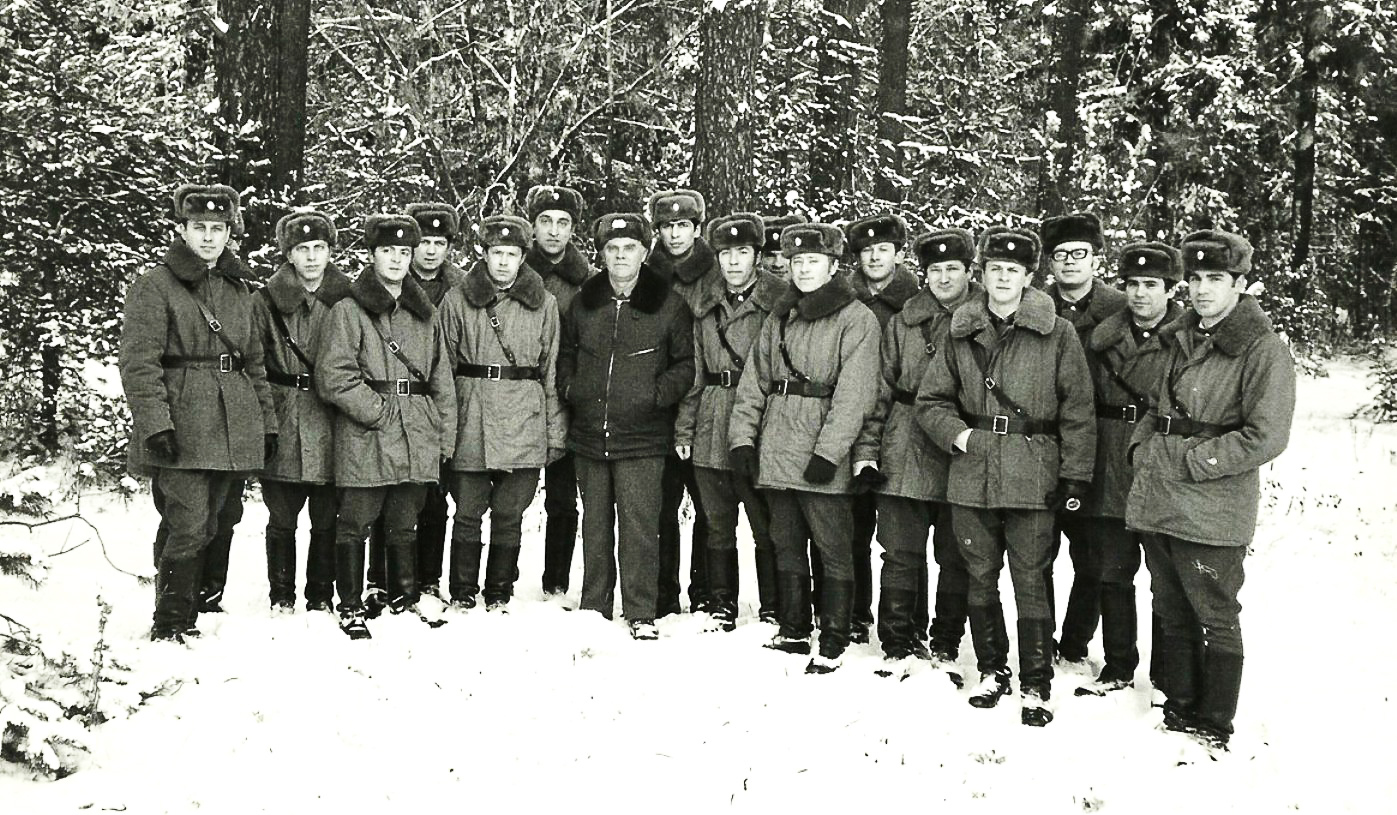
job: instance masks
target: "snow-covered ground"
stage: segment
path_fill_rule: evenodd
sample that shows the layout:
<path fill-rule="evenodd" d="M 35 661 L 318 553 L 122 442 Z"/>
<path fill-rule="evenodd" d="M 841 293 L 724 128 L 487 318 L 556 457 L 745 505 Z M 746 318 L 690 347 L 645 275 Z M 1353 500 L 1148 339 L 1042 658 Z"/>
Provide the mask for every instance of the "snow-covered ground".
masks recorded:
<path fill-rule="evenodd" d="M 804 659 L 759 648 L 773 629 L 754 620 L 750 544 L 744 550 L 743 618 L 736 633 L 703 633 L 690 615 L 661 620 L 659 642 L 632 642 L 621 623 L 578 612 L 540 598 L 541 502 L 528 515 L 518 595 L 507 616 L 476 610 L 435 631 L 402 616 L 371 622 L 374 640 L 351 643 L 325 614 L 271 617 L 266 610 L 261 504 L 251 502 L 236 535 L 226 614 L 201 619 L 207 637 L 187 649 L 147 643 L 151 591 L 108 565 L 95 541 L 54 559 L 41 591 L 0 577 L 0 610 L 44 631 L 45 643 L 88 654 L 95 635 L 98 594 L 115 606 L 109 631 L 114 657 L 133 666 L 137 683 L 152 688 L 169 675 L 184 678 L 179 690 L 97 730 L 85 769 L 59 782 L 34 782 L 0 772 L 0 810 L 6 813 L 95 812 L 332 813 L 438 811 L 495 806 L 527 811 L 707 812 L 722 809 L 819 812 L 890 807 L 961 812 L 1388 812 L 1397 793 L 1389 736 L 1397 730 L 1391 698 L 1397 651 L 1390 629 L 1397 606 L 1397 428 L 1347 419 L 1368 394 L 1364 366 L 1335 361 L 1327 379 L 1303 379 L 1292 447 L 1266 474 L 1266 503 L 1242 595 L 1248 662 L 1232 755 L 1178 767 L 1181 737 L 1157 731 L 1143 665 L 1136 688 L 1105 699 L 1073 697 L 1086 675 L 1059 673 L 1053 688 L 1057 720 L 1041 731 L 1019 725 L 1016 696 L 991 711 L 973 710 L 943 674 L 921 671 L 902 681 L 876 677 L 877 646 L 855 646 L 842 669 L 829 676 L 804 676 Z M 147 573 L 156 515 L 147 500 L 89 496 L 81 509 L 101 530 L 116 566 Z M 84 528 L 64 524 L 36 532 L 50 554 L 91 536 Z M 1065 597 L 1071 571 L 1064 553 L 1057 596 Z M 969 676 L 974 662 L 967 636 L 960 663 Z M 1148 576 L 1137 579 L 1146 622 Z"/>

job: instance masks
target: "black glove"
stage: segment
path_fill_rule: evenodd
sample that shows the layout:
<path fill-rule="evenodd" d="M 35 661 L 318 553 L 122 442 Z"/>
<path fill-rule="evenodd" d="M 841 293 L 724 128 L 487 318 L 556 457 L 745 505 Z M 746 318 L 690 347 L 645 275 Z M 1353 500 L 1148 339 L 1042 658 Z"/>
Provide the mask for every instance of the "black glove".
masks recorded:
<path fill-rule="evenodd" d="M 264 434 L 264 465 L 270 465 L 275 458 L 279 449 L 279 439 L 277 434 Z"/>
<path fill-rule="evenodd" d="M 146 439 L 145 444 L 146 449 L 159 461 L 174 463 L 179 457 L 179 447 L 173 430 L 163 430 Z"/>
<path fill-rule="evenodd" d="M 804 479 L 810 483 L 822 485 L 830 483 L 833 479 L 837 469 L 837 465 L 817 455 L 812 455 L 803 474 Z"/>
<path fill-rule="evenodd" d="M 437 490 L 444 495 L 449 493 L 450 483 L 452 475 L 452 458 L 442 458 L 440 466 L 439 479 L 437 485 Z"/>
<path fill-rule="evenodd" d="M 1045 496 L 1045 502 L 1048 507 L 1055 512 L 1074 512 L 1079 510 L 1086 499 L 1090 489 L 1090 482 L 1073 479 L 1061 479 L 1054 490 Z"/>
<path fill-rule="evenodd" d="M 864 467 L 855 477 L 854 491 L 859 494 L 872 492 L 885 485 L 890 479 L 876 467 Z"/>
<path fill-rule="evenodd" d="M 744 445 L 731 450 L 729 454 L 729 463 L 734 474 L 750 483 L 756 483 L 758 472 L 758 458 L 755 448 L 749 445 Z"/>

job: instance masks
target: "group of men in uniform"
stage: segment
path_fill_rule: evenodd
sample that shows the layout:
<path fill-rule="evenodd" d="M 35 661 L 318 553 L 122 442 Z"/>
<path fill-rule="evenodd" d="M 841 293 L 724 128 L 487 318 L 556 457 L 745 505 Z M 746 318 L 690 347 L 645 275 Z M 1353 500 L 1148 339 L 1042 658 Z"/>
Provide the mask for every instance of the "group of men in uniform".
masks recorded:
<path fill-rule="evenodd" d="M 419 614 L 424 593 L 461 608 L 507 609 L 517 579 L 522 517 L 544 476 L 544 593 L 566 593 L 582 503 L 583 608 L 611 618 L 619 581 L 622 612 L 635 639 L 656 639 L 655 619 L 680 610 L 680 502 L 687 491 L 695 508 L 688 599 L 720 631 L 737 625 L 739 505 L 754 539 L 759 620 L 778 625 L 769 648 L 810 657 L 807 673 L 836 671 L 850 642 L 868 642 L 873 623 L 887 663 L 954 662 L 968 622 L 979 676 L 968 701 L 990 708 L 1011 692 L 1008 631 L 998 587 L 1006 560 L 1014 588 L 1023 723 L 1047 725 L 1054 663 L 1082 665 L 1099 623 L 1106 663 L 1080 694 L 1101 695 L 1130 686 L 1139 663 L 1134 578 L 1143 556 L 1152 576 L 1154 631 L 1150 678 L 1164 696 L 1164 725 L 1218 747 L 1231 735 L 1243 664 L 1237 595 L 1257 516 L 1259 468 L 1285 449 L 1295 400 L 1292 358 L 1247 288 L 1252 247 L 1226 231 L 1195 231 L 1177 245 L 1132 242 L 1117 253 L 1122 292 L 1104 282 L 1105 231 L 1089 212 L 1046 219 L 1040 228 L 937 229 L 912 238 L 901 217 L 881 214 L 841 226 L 739 212 L 710 218 L 700 193 L 679 189 L 652 195 L 644 211 L 603 214 L 590 229 L 598 273 L 579 248 L 583 197 L 565 186 L 531 188 L 520 216 L 489 216 L 474 229 L 480 258 L 463 272 L 450 262 L 461 228 L 452 206 L 425 202 L 364 221 L 368 265 L 351 280 L 330 261 L 338 236 L 331 217 L 311 210 L 287 214 L 275 231 L 285 263 L 261 286 L 227 245 L 240 227 L 239 195 L 228 187 L 183 185 L 174 193 L 175 237 L 163 259 L 129 288 L 119 363 L 133 418 L 131 468 L 149 476 L 160 515 L 153 640 L 195 637 L 197 614 L 216 609 L 245 476 L 257 473 L 268 509 L 267 568 L 271 607 L 294 607 L 297 516 L 309 504 L 310 534 L 304 593 L 308 609 L 337 610 L 345 633 L 361 639 L 382 609 Z M 1068 539 L 1074 579 L 1059 633 L 1051 571 L 1062 535 Z M 884 549 L 876 615 L 873 611 L 871 539 Z M 492 529 L 482 579 L 483 517 Z M 1041 270 L 1053 278 L 1046 291 L 1030 285 Z M 1185 279 L 1192 309 L 1174 302 Z M 447 553 L 447 494 L 455 507 Z M 928 541 L 938 574 L 930 583 Z"/>

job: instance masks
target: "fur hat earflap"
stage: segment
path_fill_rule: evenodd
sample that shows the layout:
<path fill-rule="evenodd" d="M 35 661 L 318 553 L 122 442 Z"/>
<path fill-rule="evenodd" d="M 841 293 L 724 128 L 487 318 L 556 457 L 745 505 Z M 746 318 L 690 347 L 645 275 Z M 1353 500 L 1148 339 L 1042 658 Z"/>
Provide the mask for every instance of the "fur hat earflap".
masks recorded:
<path fill-rule="evenodd" d="M 1105 246 L 1104 235 L 1099 217 L 1089 212 L 1078 212 L 1062 216 L 1051 217 L 1044 220 L 1039 231 L 1044 251 L 1050 253 L 1063 243 L 1073 241 L 1089 242 L 1099 253 Z"/>
<path fill-rule="evenodd" d="M 379 213 L 367 216 L 364 227 L 364 242 L 369 251 L 382 246 L 403 246 L 415 248 L 421 240 L 421 231 L 416 218 L 394 213 Z"/>
<path fill-rule="evenodd" d="M 998 260 L 1018 263 L 1031 273 L 1037 271 L 1040 254 L 1040 245 L 1038 236 L 1029 231 L 1011 227 L 997 226 L 988 228 L 981 236 L 978 249 L 979 261 L 982 268 L 987 261 Z"/>
<path fill-rule="evenodd" d="M 406 207 L 405 213 L 417 222 L 422 237 L 443 237 L 451 241 L 459 232 L 459 216 L 453 207 L 444 203 L 432 202 L 413 202 Z"/>
<path fill-rule="evenodd" d="M 211 221 L 227 223 L 235 236 L 243 233 L 243 222 L 240 209 L 240 194 L 228 185 L 212 185 L 182 184 L 172 193 L 173 219 L 181 223 L 191 220 Z"/>
<path fill-rule="evenodd" d="M 763 218 L 765 229 L 765 241 L 761 249 L 764 254 L 779 254 L 781 250 L 781 233 L 788 226 L 807 223 L 808 219 L 803 215 L 794 213 L 768 218 Z"/>
<path fill-rule="evenodd" d="M 278 247 L 283 254 L 288 254 L 298 244 L 317 240 L 324 241 L 332 248 L 337 244 L 337 231 L 332 220 L 323 212 L 312 210 L 291 212 L 283 217 L 276 223 L 275 232 Z"/>
<path fill-rule="evenodd" d="M 961 261 L 968 269 L 974 260 L 976 251 L 975 239 L 969 231 L 957 227 L 937 230 L 921 235 L 914 241 L 913 250 L 918 259 L 919 267 L 924 270 L 932 264 L 950 261 Z"/>
<path fill-rule="evenodd" d="M 837 260 L 843 256 L 845 248 L 845 237 L 843 229 L 835 225 L 819 223 L 789 225 L 783 231 L 781 237 L 781 251 L 785 257 L 792 258 L 799 254 L 810 253 L 825 254 Z"/>
<path fill-rule="evenodd" d="M 743 246 L 750 246 L 759 252 L 765 241 L 763 220 L 758 213 L 734 213 L 713 220 L 708 226 L 706 240 L 715 253 L 728 248 Z"/>
<path fill-rule="evenodd" d="M 597 219 L 593 226 L 593 232 L 596 249 L 600 251 L 610 240 L 621 238 L 631 238 L 648 247 L 651 239 L 651 231 L 644 217 L 638 213 L 610 213 Z"/>
<path fill-rule="evenodd" d="M 1129 244 L 1122 249 L 1119 261 L 1119 276 L 1123 279 L 1134 277 L 1157 277 L 1169 283 L 1178 283 L 1182 278 L 1182 261 L 1180 251 L 1162 242 L 1141 242 Z"/>
<path fill-rule="evenodd" d="M 1190 234 L 1183 239 L 1180 248 L 1185 274 L 1200 271 L 1224 271 L 1236 276 L 1248 275 L 1252 268 L 1253 248 L 1249 241 L 1240 235 L 1216 230 L 1202 230 Z"/>
<path fill-rule="evenodd" d="M 857 254 L 865 248 L 878 243 L 891 243 L 900 249 L 906 244 L 908 231 L 906 223 L 901 217 L 891 214 L 885 214 L 862 218 L 854 221 L 846 227 L 847 239 L 851 253 Z"/>
<path fill-rule="evenodd" d="M 543 211 L 556 210 L 568 213 L 576 224 L 581 222 L 584 204 L 581 194 L 576 190 L 568 187 L 548 185 L 535 185 L 526 193 L 525 208 L 529 222 L 534 222 Z"/>
<path fill-rule="evenodd" d="M 532 240 L 532 229 L 529 223 L 520 217 L 508 215 L 494 215 L 484 219 L 479 226 L 479 243 L 486 249 L 498 246 L 514 246 L 526 251 Z"/>
<path fill-rule="evenodd" d="M 648 199 L 647 210 L 652 227 L 657 229 L 667 223 L 683 220 L 689 220 L 697 226 L 705 220 L 706 208 L 705 200 L 701 193 L 686 189 L 677 189 L 657 193 Z"/>

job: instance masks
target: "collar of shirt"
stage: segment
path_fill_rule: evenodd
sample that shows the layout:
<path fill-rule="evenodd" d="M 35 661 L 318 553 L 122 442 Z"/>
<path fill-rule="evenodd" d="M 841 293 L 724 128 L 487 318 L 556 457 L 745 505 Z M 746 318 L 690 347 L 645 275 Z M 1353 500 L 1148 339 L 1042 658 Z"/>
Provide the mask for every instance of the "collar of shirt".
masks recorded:
<path fill-rule="evenodd" d="M 727 291 L 725 297 L 728 303 L 733 306 L 737 306 L 744 302 L 751 294 L 755 287 L 755 281 L 740 291 Z"/>
<path fill-rule="evenodd" d="M 1057 313 L 1061 316 L 1064 312 L 1079 313 L 1083 313 L 1087 311 L 1091 303 L 1095 290 L 1094 284 L 1083 297 L 1075 301 L 1069 301 L 1063 298 L 1059 290 L 1056 294 L 1057 306 Z"/>

